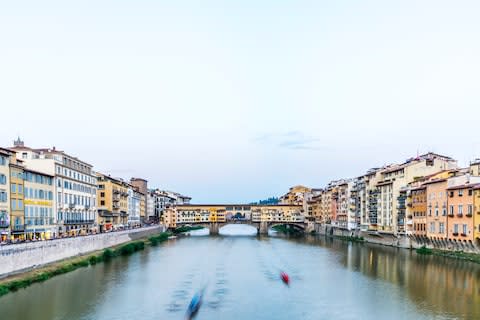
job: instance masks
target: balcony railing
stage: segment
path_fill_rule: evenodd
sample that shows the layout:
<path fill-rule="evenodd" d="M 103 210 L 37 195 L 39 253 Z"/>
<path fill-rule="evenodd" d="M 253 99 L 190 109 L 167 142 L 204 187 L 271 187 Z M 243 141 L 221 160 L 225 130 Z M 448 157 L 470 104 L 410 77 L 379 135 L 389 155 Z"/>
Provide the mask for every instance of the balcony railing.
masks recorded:
<path fill-rule="evenodd" d="M 454 214 L 453 213 L 449 213 L 448 216 L 450 217 L 454 217 Z"/>
<path fill-rule="evenodd" d="M 464 233 L 461 234 L 462 237 L 466 237 L 467 235 Z"/>
<path fill-rule="evenodd" d="M 452 235 L 454 236 L 458 236 L 458 232 L 453 232 Z"/>
<path fill-rule="evenodd" d="M 468 217 L 472 217 L 472 213 L 467 213 L 466 216 Z"/>
<path fill-rule="evenodd" d="M 64 220 L 64 224 L 93 224 L 94 222 L 94 220 L 93 219 L 89 220 L 82 220 L 70 219 L 68 220 Z"/>
<path fill-rule="evenodd" d="M 463 213 L 457 213 L 457 217 L 463 217 Z"/>

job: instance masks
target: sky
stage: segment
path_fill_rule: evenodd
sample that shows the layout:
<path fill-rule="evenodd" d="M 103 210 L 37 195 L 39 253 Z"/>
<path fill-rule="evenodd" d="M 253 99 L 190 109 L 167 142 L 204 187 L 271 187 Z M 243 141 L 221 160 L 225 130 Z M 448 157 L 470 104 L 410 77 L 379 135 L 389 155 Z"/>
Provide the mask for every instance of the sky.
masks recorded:
<path fill-rule="evenodd" d="M 107 1 L 18 1 L 0 1 L 0 146 L 8 147 L 19 134 L 29 147 L 56 147 L 94 165 L 95 170 L 119 177 L 143 177 L 149 180 L 149 186 L 177 191 L 192 196 L 195 203 L 222 202 L 249 202 L 285 193 L 292 185 L 325 186 L 330 180 L 359 176 L 372 167 L 402 161 L 419 153 L 431 151 L 455 157 L 462 166 L 480 155 L 480 1 L 305 1 L 208 1 L 113 0 Z"/>

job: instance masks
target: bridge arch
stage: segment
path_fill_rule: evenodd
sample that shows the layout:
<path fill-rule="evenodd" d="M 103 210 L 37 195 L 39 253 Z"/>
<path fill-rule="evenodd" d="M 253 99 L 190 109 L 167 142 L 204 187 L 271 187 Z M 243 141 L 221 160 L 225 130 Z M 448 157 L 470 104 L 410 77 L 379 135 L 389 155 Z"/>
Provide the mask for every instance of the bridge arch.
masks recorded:
<path fill-rule="evenodd" d="M 306 227 L 304 223 L 288 222 L 276 222 L 272 223 L 269 223 L 268 226 L 269 229 L 273 228 L 277 226 L 290 226 L 295 228 L 298 230 L 300 230 L 305 231 Z"/>

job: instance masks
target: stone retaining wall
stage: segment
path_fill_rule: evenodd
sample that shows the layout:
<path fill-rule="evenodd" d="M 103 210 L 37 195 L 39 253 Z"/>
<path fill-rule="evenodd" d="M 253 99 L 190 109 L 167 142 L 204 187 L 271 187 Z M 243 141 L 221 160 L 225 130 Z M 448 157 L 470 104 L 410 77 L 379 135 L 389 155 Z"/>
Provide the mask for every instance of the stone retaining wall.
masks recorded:
<path fill-rule="evenodd" d="M 145 228 L 129 230 L 71 238 L 17 244 L 0 246 L 0 277 L 4 277 L 11 274 L 21 272 L 32 268 L 68 258 L 89 253 L 95 251 L 100 250 L 127 242 L 147 237 L 154 234 L 158 234 L 166 229 L 162 226 L 154 226 Z"/>
<path fill-rule="evenodd" d="M 437 249 L 451 251 L 462 251 L 464 252 L 480 254 L 480 248 L 474 244 L 442 240 L 432 240 L 424 237 L 406 236 L 405 235 L 397 236 L 388 233 L 368 232 L 357 230 L 348 230 L 330 225 L 320 224 L 315 224 L 315 230 L 317 234 L 328 236 L 352 236 L 363 237 L 366 242 L 383 245 L 409 249 L 416 249 L 425 246 L 431 249 Z"/>

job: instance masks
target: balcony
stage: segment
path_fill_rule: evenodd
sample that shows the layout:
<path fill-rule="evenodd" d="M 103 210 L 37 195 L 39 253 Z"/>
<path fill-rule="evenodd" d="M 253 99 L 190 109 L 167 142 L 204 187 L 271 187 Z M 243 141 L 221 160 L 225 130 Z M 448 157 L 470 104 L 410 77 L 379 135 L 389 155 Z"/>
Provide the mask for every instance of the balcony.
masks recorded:
<path fill-rule="evenodd" d="M 64 220 L 64 224 L 67 225 L 84 224 L 93 224 L 94 222 L 94 220 L 83 220 L 67 219 L 69 220 Z"/>
<path fill-rule="evenodd" d="M 466 237 L 467 235 L 464 233 L 461 234 L 462 237 Z"/>
<path fill-rule="evenodd" d="M 472 213 L 468 213 L 467 212 L 466 217 L 472 217 Z"/>
<path fill-rule="evenodd" d="M 458 232 L 453 232 L 452 235 L 454 236 L 458 236 Z"/>
<path fill-rule="evenodd" d="M 448 216 L 449 217 L 454 217 L 454 214 L 453 213 L 449 213 Z"/>
<path fill-rule="evenodd" d="M 457 213 L 457 217 L 463 217 L 463 213 Z"/>

